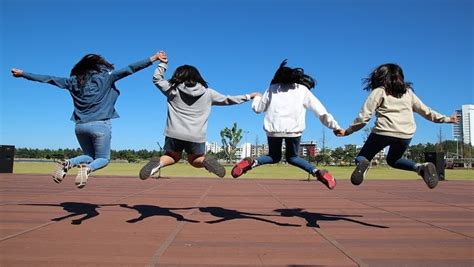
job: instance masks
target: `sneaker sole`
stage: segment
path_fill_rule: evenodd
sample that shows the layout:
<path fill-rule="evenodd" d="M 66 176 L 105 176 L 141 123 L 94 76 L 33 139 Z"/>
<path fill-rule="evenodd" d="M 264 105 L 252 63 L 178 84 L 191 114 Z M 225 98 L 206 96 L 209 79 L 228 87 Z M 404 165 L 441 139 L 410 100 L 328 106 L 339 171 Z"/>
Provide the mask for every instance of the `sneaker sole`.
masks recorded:
<path fill-rule="evenodd" d="M 159 158 L 153 158 L 143 167 L 142 167 L 139 173 L 139 178 L 143 180 L 147 179 L 152 176 L 152 171 L 159 166 L 160 162 Z"/>
<path fill-rule="evenodd" d="M 53 181 L 58 184 L 62 182 L 62 181 L 65 177 L 67 175 L 67 171 L 64 171 L 65 167 L 61 162 L 55 162 L 59 165 L 55 168 L 57 168 L 52 176 L 53 177 Z"/>
<path fill-rule="evenodd" d="M 240 167 L 238 173 L 236 169 L 239 167 L 236 166 L 231 170 L 231 174 L 233 178 L 237 178 L 241 176 L 243 173 L 242 169 Z"/>
<path fill-rule="evenodd" d="M 369 167 L 370 163 L 368 160 L 363 160 L 359 162 L 359 163 L 356 167 L 351 176 L 351 183 L 354 185 L 359 185 L 363 182 L 365 174 L 367 171 Z"/>
<path fill-rule="evenodd" d="M 427 186 L 431 189 L 435 188 L 437 186 L 439 179 L 437 173 L 436 168 L 433 163 L 428 163 L 424 171 L 423 179 Z"/>
<path fill-rule="evenodd" d="M 238 164 L 235 166 L 234 166 L 231 172 L 231 174 L 233 178 L 237 178 L 244 174 L 245 173 L 247 172 L 243 170 L 245 169 L 240 167 L 239 168 Z M 250 164 L 247 166 L 251 166 L 253 163 L 253 161 L 247 163 Z M 250 167 L 247 171 L 251 169 Z"/>
<path fill-rule="evenodd" d="M 65 177 L 66 175 L 65 173 L 61 178 L 54 176 L 53 175 L 53 180 L 54 182 L 59 184 L 59 182 L 60 184 Z"/>
<path fill-rule="evenodd" d="M 219 177 L 222 178 L 224 177 L 226 172 L 224 167 L 218 163 L 215 159 L 205 158 L 203 162 L 204 167 L 209 171 L 213 173 Z"/>

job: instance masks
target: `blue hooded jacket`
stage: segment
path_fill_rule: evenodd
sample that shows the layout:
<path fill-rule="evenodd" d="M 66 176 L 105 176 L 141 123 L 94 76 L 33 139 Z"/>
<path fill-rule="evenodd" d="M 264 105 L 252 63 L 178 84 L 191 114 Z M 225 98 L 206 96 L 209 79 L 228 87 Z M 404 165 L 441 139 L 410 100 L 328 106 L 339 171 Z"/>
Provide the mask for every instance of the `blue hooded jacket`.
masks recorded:
<path fill-rule="evenodd" d="M 74 107 L 74 111 L 72 115 L 71 120 L 77 123 L 85 123 L 93 121 L 107 120 L 120 117 L 115 109 L 115 103 L 120 93 L 114 83 L 116 81 L 132 74 L 151 65 L 152 61 L 148 58 L 129 65 L 125 68 L 111 71 L 105 67 L 98 72 L 94 71 L 90 72 L 83 86 L 79 87 L 75 76 L 65 78 L 45 75 L 31 74 L 33 73 L 23 72 L 22 77 L 34 81 L 47 83 L 69 91 L 73 101 Z"/>

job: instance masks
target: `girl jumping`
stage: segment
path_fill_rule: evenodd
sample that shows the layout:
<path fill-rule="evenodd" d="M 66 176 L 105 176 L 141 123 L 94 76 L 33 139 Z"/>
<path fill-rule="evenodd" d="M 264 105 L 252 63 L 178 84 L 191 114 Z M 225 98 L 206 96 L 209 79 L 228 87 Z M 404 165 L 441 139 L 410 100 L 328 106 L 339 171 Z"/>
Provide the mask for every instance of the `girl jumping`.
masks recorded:
<path fill-rule="evenodd" d="M 111 119 L 119 117 L 114 107 L 120 91 L 115 87 L 115 82 L 121 79 L 149 66 L 158 59 L 158 53 L 148 58 L 137 62 L 119 70 L 114 70 L 114 66 L 99 55 L 89 54 L 83 57 L 72 69 L 69 78 L 65 78 L 29 73 L 15 68 L 11 70 L 13 77 L 22 77 L 29 80 L 46 83 L 68 90 L 73 100 L 74 110 L 71 120 L 75 122 L 75 131 L 77 139 L 83 151 L 83 155 L 59 162 L 53 176 L 53 181 L 60 184 L 66 175 L 69 169 L 76 166 L 80 168 L 74 182 L 78 188 L 83 188 L 86 184 L 90 173 L 106 166 L 110 161 L 111 138 Z"/>
<path fill-rule="evenodd" d="M 164 79 L 164 74 L 167 68 L 168 59 L 162 50 L 159 64 L 154 73 L 153 82 L 158 89 L 167 97 L 168 111 L 165 133 L 165 144 L 164 146 L 165 154 L 159 158 L 153 157 L 146 165 L 142 167 L 139 173 L 139 177 L 144 180 L 150 177 L 156 173 L 162 168 L 178 162 L 181 158 L 183 149 L 187 154 L 187 159 L 190 164 L 197 168 L 204 168 L 220 177 L 225 177 L 225 168 L 211 157 L 205 156 L 205 144 L 208 119 L 210 114 L 212 105 L 231 105 L 243 103 L 255 97 L 259 93 L 253 93 L 245 95 L 229 96 L 225 96 L 210 88 L 199 72 L 195 67 L 188 65 L 183 65 L 177 68 L 169 81 Z"/>
<path fill-rule="evenodd" d="M 345 130 L 337 130 L 333 132 L 339 136 L 346 136 L 363 128 L 370 120 L 373 114 L 376 113 L 376 121 L 372 131 L 355 160 L 356 167 L 351 176 L 351 182 L 355 185 L 361 184 L 373 158 L 378 152 L 388 146 L 387 162 L 391 167 L 404 170 L 417 172 L 423 179 L 427 186 L 431 189 L 436 187 L 438 183 L 436 168 L 433 163 L 426 163 L 418 164 L 402 157 L 409 145 L 416 130 L 416 126 L 413 113 L 418 113 L 426 119 L 438 123 L 456 123 L 458 118 L 454 115 L 450 117 L 437 113 L 424 104 L 415 94 L 412 88 L 412 83 L 405 81 L 402 68 L 398 65 L 389 63 L 377 67 L 364 82 L 366 90 L 370 93 L 354 122 Z"/>
<path fill-rule="evenodd" d="M 271 82 L 269 87 L 262 96 L 255 97 L 252 104 L 252 109 L 257 113 L 265 112 L 264 125 L 264 129 L 266 133 L 269 147 L 269 155 L 260 156 L 256 159 L 249 158 L 245 158 L 234 166 L 232 170 L 232 175 L 235 179 L 249 170 L 258 166 L 266 164 L 271 164 L 280 162 L 282 154 L 282 143 L 285 139 L 286 151 L 286 158 L 287 162 L 304 170 L 316 178 L 330 189 L 333 189 L 336 185 L 336 181 L 330 173 L 326 170 L 319 170 L 307 161 L 298 156 L 299 148 L 301 137 L 305 128 L 305 119 L 306 109 L 310 110 L 317 115 L 322 123 L 329 128 L 335 130 L 340 128 L 338 124 L 318 99 L 311 93 L 310 89 L 315 87 L 315 80 L 311 77 L 305 74 L 303 69 L 286 67 L 287 60 L 284 60 L 276 72 Z"/>

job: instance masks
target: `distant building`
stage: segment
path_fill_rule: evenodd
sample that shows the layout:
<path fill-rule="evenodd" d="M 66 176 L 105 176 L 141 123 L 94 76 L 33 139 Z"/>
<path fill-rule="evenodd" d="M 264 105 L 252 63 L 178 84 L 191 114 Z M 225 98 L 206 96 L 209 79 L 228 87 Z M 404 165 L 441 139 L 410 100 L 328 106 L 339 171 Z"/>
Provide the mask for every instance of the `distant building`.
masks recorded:
<path fill-rule="evenodd" d="M 310 157 L 315 157 L 317 154 L 317 146 L 315 141 L 304 141 L 300 143 L 299 156 L 303 157 L 312 156 Z"/>
<path fill-rule="evenodd" d="M 206 142 L 205 147 L 206 145 L 206 152 L 210 152 L 209 151 L 215 154 L 216 154 L 222 151 L 222 146 L 217 144 L 216 142 L 211 142 L 213 143 Z"/>
<path fill-rule="evenodd" d="M 470 144 L 470 145 L 474 144 L 474 104 L 469 104 L 467 105 L 462 105 L 462 109 L 456 111 L 456 115 L 458 116 L 458 123 L 453 125 L 453 138 L 458 141 L 461 141 L 466 144 Z"/>
<path fill-rule="evenodd" d="M 236 158 L 238 158 L 242 159 L 248 157 L 252 157 L 252 144 L 250 143 L 244 143 L 240 148 L 240 154 L 238 157 L 236 154 Z"/>
<path fill-rule="evenodd" d="M 454 124 L 453 125 L 453 136 L 454 140 L 458 141 L 462 141 L 462 136 L 463 138 L 462 131 L 462 110 L 456 110 L 455 115 L 456 115 L 458 119 L 458 123 Z"/>

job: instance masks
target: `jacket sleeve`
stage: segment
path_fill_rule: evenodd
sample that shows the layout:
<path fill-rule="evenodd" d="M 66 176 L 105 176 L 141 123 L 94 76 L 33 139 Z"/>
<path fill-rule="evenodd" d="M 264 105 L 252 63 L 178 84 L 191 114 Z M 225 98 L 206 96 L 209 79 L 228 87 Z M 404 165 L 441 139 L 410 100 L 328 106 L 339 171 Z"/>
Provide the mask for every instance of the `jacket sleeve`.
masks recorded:
<path fill-rule="evenodd" d="M 363 105 L 358 115 L 350 126 L 346 129 L 347 134 L 350 134 L 359 130 L 363 128 L 370 120 L 376 109 L 380 104 L 383 99 L 383 95 L 384 93 L 383 89 L 374 89 L 370 94 Z"/>
<path fill-rule="evenodd" d="M 46 75 L 32 74 L 34 73 L 23 72 L 22 77 L 28 80 L 39 82 L 46 83 L 56 86 L 63 89 L 70 89 L 71 87 L 71 79 L 69 78 L 58 77 Z"/>
<path fill-rule="evenodd" d="M 265 112 L 267 109 L 270 102 L 269 99 L 269 90 L 267 89 L 262 96 L 255 96 L 252 103 L 252 108 L 254 112 L 258 114 L 258 113 Z"/>
<path fill-rule="evenodd" d="M 439 113 L 433 110 L 427 106 L 413 93 L 411 93 L 413 97 L 413 111 L 419 114 L 426 119 L 437 123 L 449 123 L 450 121 L 450 117 Z"/>
<path fill-rule="evenodd" d="M 128 76 L 145 68 L 151 65 L 152 64 L 151 60 L 149 58 L 142 60 L 129 65 L 123 69 L 115 70 L 111 72 L 110 73 L 112 81 L 113 82 Z"/>
<path fill-rule="evenodd" d="M 331 129 L 339 129 L 340 127 L 336 120 L 333 117 L 326 109 L 318 99 L 308 90 L 307 89 L 307 94 L 306 94 L 304 106 L 312 111 L 318 117 L 322 124 Z"/>
<path fill-rule="evenodd" d="M 248 95 L 239 95 L 235 96 L 223 95 L 216 91 L 212 89 L 208 88 L 210 92 L 211 96 L 212 105 L 222 106 L 225 105 L 231 105 L 240 104 L 250 100 L 250 96 Z"/>
<path fill-rule="evenodd" d="M 158 65 L 154 72 L 153 79 L 153 81 L 154 85 L 164 93 L 166 94 L 170 89 L 171 87 L 168 81 L 164 79 L 164 73 L 166 72 L 167 68 L 167 63 L 162 62 L 158 64 Z"/>

